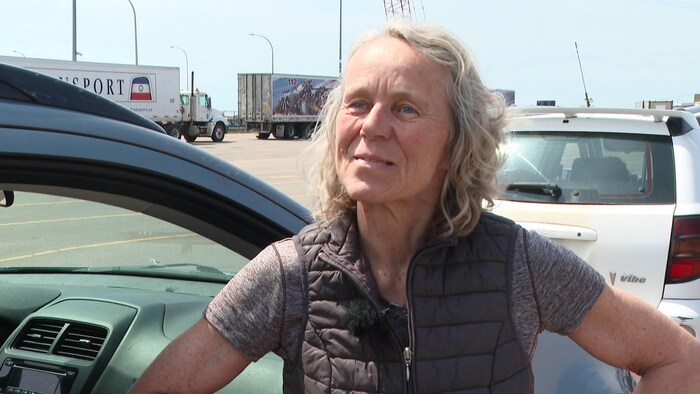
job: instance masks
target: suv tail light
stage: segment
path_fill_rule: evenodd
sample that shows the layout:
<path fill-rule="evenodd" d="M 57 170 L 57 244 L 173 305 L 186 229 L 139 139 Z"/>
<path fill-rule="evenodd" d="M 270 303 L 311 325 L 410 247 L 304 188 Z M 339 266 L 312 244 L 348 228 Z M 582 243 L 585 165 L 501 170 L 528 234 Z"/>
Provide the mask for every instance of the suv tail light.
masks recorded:
<path fill-rule="evenodd" d="M 694 216 L 690 217 L 674 217 L 668 268 L 666 278 L 666 283 L 681 283 L 700 278 L 700 216 Z"/>

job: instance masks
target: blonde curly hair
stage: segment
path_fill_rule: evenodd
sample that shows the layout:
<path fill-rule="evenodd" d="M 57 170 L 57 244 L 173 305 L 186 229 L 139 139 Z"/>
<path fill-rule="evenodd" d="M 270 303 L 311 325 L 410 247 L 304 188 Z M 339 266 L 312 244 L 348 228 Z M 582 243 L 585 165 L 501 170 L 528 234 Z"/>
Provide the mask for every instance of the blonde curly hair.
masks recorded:
<path fill-rule="evenodd" d="M 349 58 L 363 45 L 379 38 L 388 36 L 403 40 L 416 50 L 449 70 L 448 99 L 453 117 L 448 144 L 450 165 L 441 190 L 440 206 L 435 214 L 434 229 L 435 236 L 466 235 L 474 228 L 484 205 L 492 206 L 497 190 L 496 174 L 503 161 L 498 149 L 504 139 L 505 107 L 502 95 L 494 93 L 484 85 L 472 55 L 456 36 L 436 25 L 390 22 L 381 32 L 373 32 L 357 41 L 351 50 Z M 311 163 L 308 173 L 310 190 L 314 203 L 314 214 L 318 220 L 331 219 L 344 212 L 356 209 L 356 202 L 349 197 L 337 174 L 335 160 L 336 118 L 341 108 L 345 84 L 341 79 L 340 85 L 331 92 L 319 118 L 319 123 L 306 156 Z"/>

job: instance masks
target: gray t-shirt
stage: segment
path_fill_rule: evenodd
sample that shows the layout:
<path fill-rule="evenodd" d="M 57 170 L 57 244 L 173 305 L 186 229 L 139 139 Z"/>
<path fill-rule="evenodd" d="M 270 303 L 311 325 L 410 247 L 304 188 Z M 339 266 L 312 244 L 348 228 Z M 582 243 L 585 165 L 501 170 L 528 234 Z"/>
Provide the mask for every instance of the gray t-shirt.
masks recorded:
<path fill-rule="evenodd" d="M 305 316 L 305 302 L 303 266 L 298 256 L 292 240 L 288 239 L 270 245 L 244 267 L 213 300 L 204 313 L 205 318 L 215 327 L 240 351 L 252 361 L 256 361 L 271 350 L 284 359 L 289 359 L 299 345 L 303 336 Z M 532 358 L 536 344 L 537 335 L 544 330 L 566 335 L 570 334 L 580 323 L 605 286 L 604 278 L 571 251 L 533 232 L 521 230 L 517 237 L 512 282 L 512 307 L 515 329 L 524 348 Z"/>

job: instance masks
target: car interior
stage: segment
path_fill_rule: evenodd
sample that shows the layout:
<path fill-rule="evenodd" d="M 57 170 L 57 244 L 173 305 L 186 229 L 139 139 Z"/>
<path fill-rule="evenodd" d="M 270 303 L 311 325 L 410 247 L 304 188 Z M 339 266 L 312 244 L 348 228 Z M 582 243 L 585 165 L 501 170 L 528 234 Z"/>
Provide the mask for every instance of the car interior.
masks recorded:
<path fill-rule="evenodd" d="M 561 203 L 604 203 L 614 204 L 637 203 L 661 203 L 673 201 L 673 185 L 672 150 L 668 138 L 640 135 L 633 138 L 620 138 L 613 135 L 584 136 L 573 133 L 566 134 L 529 132 L 513 135 L 511 143 L 513 147 L 508 153 L 506 164 L 499 172 L 499 183 L 505 187 L 502 198 L 516 200 Z M 554 185 L 563 191 L 554 197 L 541 185 L 548 185 L 550 190 Z"/>

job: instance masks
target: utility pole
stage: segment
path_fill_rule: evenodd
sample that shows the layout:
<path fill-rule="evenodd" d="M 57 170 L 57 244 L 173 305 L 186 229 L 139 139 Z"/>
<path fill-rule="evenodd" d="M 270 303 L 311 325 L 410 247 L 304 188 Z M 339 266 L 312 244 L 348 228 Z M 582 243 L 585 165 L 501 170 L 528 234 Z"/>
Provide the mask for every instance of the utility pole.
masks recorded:
<path fill-rule="evenodd" d="M 78 55 L 77 48 L 77 21 L 76 4 L 77 0 L 73 0 L 73 36 L 72 34 L 73 40 L 72 61 L 77 61 L 77 53 Z"/>

